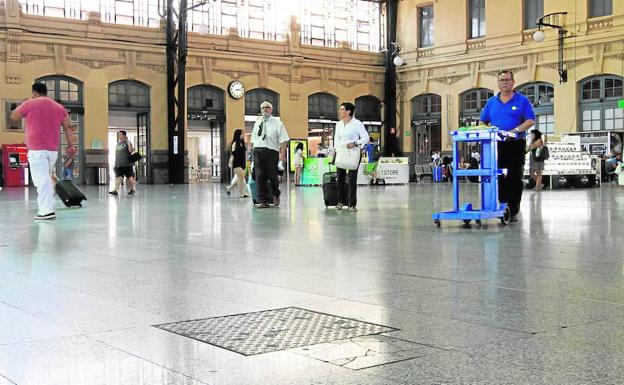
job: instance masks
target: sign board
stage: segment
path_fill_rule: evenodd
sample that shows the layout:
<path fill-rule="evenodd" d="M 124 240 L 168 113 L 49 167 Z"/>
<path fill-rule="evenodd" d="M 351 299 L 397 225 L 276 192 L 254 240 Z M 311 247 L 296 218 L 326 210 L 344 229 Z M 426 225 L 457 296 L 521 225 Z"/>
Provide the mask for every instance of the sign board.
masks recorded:
<path fill-rule="evenodd" d="M 378 178 L 383 178 L 386 184 L 405 184 L 409 183 L 409 164 L 393 163 L 379 163 L 377 169 L 377 174 Z"/>
<path fill-rule="evenodd" d="M 91 148 L 94 149 L 102 149 L 104 148 L 103 144 L 103 140 L 99 139 L 92 139 L 91 144 Z"/>
<path fill-rule="evenodd" d="M 618 99 L 618 107 L 624 109 L 624 99 L 620 99 L 619 101 Z"/>
<path fill-rule="evenodd" d="M 605 144 L 589 144 L 589 153 L 592 155 L 605 155 L 607 152 L 607 148 Z"/>
<path fill-rule="evenodd" d="M 330 158 L 305 158 L 304 161 L 304 165 L 301 184 L 304 185 L 322 185 L 322 180 L 323 174 L 330 171 Z M 335 166 L 331 166 L 331 171 L 335 171 Z"/>

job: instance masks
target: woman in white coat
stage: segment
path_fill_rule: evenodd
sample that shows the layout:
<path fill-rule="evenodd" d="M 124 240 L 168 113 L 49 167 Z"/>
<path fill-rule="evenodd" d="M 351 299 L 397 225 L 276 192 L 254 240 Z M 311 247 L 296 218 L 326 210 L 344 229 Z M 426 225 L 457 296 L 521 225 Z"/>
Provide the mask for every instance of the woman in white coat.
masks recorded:
<path fill-rule="evenodd" d="M 369 136 L 362 122 L 354 117 L 355 105 L 348 102 L 340 104 L 339 111 L 340 120 L 336 125 L 334 135 L 334 145 L 339 152 L 341 146 L 350 149 L 356 148 L 361 158 L 361 149 L 369 142 Z M 344 205 L 348 206 L 349 211 L 356 212 L 357 198 L 357 184 L 358 166 L 353 170 L 349 170 L 341 168 L 337 164 L 338 197 L 338 203 L 335 209 L 340 210 Z M 333 162 L 336 160 L 336 155 L 334 154 Z"/>

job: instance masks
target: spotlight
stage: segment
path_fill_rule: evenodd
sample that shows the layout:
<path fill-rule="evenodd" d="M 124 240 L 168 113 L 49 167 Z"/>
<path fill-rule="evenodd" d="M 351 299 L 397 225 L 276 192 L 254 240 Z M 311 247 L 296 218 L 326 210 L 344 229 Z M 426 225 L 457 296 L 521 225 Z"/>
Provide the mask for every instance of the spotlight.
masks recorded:
<path fill-rule="evenodd" d="M 405 64 L 404 60 L 399 56 L 395 56 L 397 57 L 394 57 L 393 62 L 395 66 L 401 66 Z"/>

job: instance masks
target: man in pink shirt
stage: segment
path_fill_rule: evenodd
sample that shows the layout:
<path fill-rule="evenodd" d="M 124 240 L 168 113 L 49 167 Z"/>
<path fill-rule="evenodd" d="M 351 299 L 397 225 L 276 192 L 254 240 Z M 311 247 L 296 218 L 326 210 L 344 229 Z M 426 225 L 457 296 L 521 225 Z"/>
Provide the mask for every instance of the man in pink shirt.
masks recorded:
<path fill-rule="evenodd" d="M 31 98 L 22 103 L 19 107 L 11 112 L 11 119 L 17 121 L 24 118 L 26 123 L 26 143 L 28 150 L 28 158 L 32 179 L 37 189 L 38 195 L 38 215 L 35 216 L 35 220 L 50 220 L 56 218 L 54 208 L 54 183 L 52 178 L 57 159 L 60 142 L 60 125 L 64 127 L 68 145 L 67 153 L 73 156 L 76 152 L 73 143 L 73 131 L 70 126 L 68 114 L 64 107 L 55 101 L 47 97 L 47 86 L 43 83 L 33 83 L 32 88 L 32 94 Z"/>

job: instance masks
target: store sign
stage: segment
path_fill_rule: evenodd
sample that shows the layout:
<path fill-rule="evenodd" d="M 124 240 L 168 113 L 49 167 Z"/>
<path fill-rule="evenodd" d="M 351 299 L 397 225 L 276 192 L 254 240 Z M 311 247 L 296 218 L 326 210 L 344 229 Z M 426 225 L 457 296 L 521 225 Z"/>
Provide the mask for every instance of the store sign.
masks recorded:
<path fill-rule="evenodd" d="M 379 163 L 377 169 L 377 173 L 379 178 L 383 178 L 386 184 L 405 184 L 409 183 L 409 164 L 393 163 Z"/>
<path fill-rule="evenodd" d="M 624 99 L 620 99 L 619 101 L 618 99 L 618 107 L 622 109 L 624 109 Z"/>

